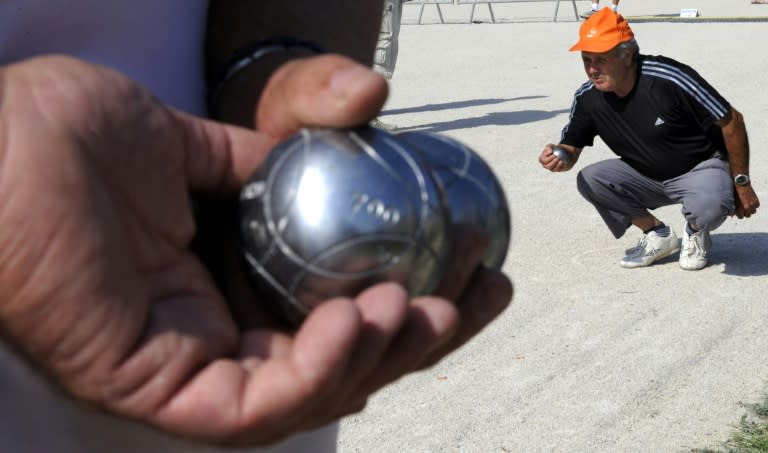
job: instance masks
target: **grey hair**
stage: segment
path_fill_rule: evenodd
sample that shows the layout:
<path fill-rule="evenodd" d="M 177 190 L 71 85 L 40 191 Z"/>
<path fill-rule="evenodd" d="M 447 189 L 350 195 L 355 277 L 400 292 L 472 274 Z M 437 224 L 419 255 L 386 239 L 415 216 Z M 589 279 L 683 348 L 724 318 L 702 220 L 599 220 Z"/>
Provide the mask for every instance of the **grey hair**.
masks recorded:
<path fill-rule="evenodd" d="M 618 55 L 620 59 L 624 59 L 629 52 L 633 53 L 632 54 L 632 64 L 637 63 L 639 56 L 639 46 L 636 40 L 634 38 L 620 43 L 614 48 L 614 52 Z"/>

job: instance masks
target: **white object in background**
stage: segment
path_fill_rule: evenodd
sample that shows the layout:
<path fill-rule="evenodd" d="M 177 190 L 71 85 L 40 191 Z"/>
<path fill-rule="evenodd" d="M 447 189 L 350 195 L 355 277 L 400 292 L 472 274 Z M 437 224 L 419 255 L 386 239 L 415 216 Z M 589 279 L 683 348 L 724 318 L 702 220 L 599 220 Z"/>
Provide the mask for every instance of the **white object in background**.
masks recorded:
<path fill-rule="evenodd" d="M 694 8 L 683 8 L 680 13 L 680 17 L 689 18 L 694 17 L 698 17 L 699 13 L 698 14 L 698 9 Z"/>

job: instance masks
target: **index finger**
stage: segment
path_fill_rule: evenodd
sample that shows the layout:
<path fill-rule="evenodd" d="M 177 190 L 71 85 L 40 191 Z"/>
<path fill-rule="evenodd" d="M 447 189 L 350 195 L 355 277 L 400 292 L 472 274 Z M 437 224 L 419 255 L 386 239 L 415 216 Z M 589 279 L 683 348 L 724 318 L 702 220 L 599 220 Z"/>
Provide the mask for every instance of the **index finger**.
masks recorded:
<path fill-rule="evenodd" d="M 197 118 L 180 112 L 174 112 L 178 117 L 184 139 L 183 147 L 184 157 L 184 170 L 190 189 L 197 191 L 220 192 L 239 190 L 263 160 L 276 143 L 273 138 L 249 129 Z"/>

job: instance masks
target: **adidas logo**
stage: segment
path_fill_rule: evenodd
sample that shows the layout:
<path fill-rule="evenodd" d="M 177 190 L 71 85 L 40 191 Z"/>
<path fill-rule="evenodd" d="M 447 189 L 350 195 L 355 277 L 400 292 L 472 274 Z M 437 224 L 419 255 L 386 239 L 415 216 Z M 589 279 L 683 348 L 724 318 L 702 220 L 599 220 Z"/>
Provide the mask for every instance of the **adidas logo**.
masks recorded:
<path fill-rule="evenodd" d="M 658 117 L 657 116 L 656 122 L 655 120 L 654 126 L 659 126 L 665 124 L 664 120 L 662 118 Z"/>

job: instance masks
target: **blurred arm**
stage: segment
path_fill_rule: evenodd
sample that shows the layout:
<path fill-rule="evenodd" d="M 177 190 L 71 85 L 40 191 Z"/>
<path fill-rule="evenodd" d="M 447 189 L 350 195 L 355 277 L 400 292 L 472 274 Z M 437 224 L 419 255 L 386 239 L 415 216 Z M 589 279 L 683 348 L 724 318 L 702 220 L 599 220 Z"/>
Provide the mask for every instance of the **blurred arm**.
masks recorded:
<path fill-rule="evenodd" d="M 366 66 L 372 65 L 374 51 L 381 23 L 382 1 L 330 0 L 320 2 L 311 0 L 262 1 L 243 0 L 212 0 L 209 12 L 206 46 L 206 70 L 210 86 L 216 83 L 226 62 L 233 53 L 260 40 L 275 36 L 289 36 L 315 43 L 330 53 L 336 53 L 348 56 Z M 250 66 L 224 86 L 212 114 L 219 119 L 251 127 L 255 125 L 254 112 L 259 96 L 269 77 L 277 67 L 291 59 L 313 55 L 312 51 L 296 48 L 288 51 L 271 53 Z"/>

